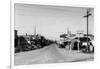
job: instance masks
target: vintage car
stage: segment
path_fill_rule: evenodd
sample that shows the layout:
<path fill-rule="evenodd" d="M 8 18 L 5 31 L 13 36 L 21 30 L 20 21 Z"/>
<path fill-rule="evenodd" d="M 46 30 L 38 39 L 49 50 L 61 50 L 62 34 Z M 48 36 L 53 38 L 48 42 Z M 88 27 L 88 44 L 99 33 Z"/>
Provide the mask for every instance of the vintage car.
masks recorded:
<path fill-rule="evenodd" d="M 58 44 L 59 48 L 66 48 L 70 46 L 71 42 L 72 41 L 66 40 L 59 40 L 57 44 Z"/>

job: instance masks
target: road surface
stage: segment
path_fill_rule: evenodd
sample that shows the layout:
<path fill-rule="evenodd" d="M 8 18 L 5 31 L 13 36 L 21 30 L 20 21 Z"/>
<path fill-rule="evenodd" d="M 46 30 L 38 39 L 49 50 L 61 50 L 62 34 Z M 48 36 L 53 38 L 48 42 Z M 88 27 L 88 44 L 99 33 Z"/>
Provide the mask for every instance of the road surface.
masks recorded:
<path fill-rule="evenodd" d="M 57 48 L 59 47 L 55 44 L 53 44 L 51 45 L 41 49 L 31 51 L 25 52 L 16 53 L 14 56 L 14 64 L 17 65 L 22 65 L 37 64 L 51 63 L 55 63 L 70 62 L 75 62 L 80 61 L 93 60 L 94 56 L 93 54 L 89 54 L 79 53 L 76 51 L 72 51 L 67 49 Z"/>

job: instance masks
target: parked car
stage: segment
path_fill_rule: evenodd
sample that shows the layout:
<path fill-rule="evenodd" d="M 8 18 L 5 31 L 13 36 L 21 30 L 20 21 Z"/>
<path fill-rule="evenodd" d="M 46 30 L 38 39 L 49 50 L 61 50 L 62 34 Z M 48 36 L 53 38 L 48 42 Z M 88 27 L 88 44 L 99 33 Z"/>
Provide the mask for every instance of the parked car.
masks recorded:
<path fill-rule="evenodd" d="M 60 40 L 60 42 L 59 40 L 57 44 L 59 45 L 59 48 L 65 48 L 71 44 L 71 41 L 65 40 L 67 41 L 63 40 Z"/>

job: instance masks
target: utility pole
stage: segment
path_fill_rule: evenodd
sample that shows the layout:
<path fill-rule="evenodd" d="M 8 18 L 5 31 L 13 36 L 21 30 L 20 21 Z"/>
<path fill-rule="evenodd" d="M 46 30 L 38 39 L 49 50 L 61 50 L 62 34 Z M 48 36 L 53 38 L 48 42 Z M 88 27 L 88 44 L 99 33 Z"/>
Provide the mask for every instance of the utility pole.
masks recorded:
<path fill-rule="evenodd" d="M 86 15 L 85 14 L 84 18 L 87 18 L 87 51 L 89 51 L 88 40 L 88 30 L 89 26 L 88 28 L 89 22 L 88 18 L 89 20 L 89 16 L 91 16 L 92 15 L 89 10 L 87 10 Z"/>

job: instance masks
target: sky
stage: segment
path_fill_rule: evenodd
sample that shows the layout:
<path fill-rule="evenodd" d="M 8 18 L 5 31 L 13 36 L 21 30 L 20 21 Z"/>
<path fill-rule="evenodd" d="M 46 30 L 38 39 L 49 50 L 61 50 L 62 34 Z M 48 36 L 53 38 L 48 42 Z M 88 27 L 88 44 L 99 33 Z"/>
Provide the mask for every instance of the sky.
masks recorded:
<path fill-rule="evenodd" d="M 86 23 L 86 18 L 82 17 L 86 15 L 86 12 L 88 8 L 82 7 L 75 7 L 61 6 L 45 5 L 29 4 L 20 4 L 16 3 L 14 7 L 14 19 L 15 29 L 18 30 L 18 35 L 25 35 L 26 33 L 29 34 L 34 34 L 34 30 L 36 26 L 36 33 L 39 34 L 43 35 L 44 36 L 49 39 L 53 39 L 55 40 L 59 39 L 59 35 L 65 33 L 67 33 L 67 29 L 68 29 L 72 32 L 70 33 L 76 34 L 77 32 L 77 31 L 81 30 L 85 33 L 86 33 L 87 23 L 86 25 L 87 21 Z M 94 10 L 93 8 L 89 8 L 89 10 L 92 12 L 89 12 L 93 15 L 89 17 L 89 32 L 90 34 L 94 34 Z"/>

